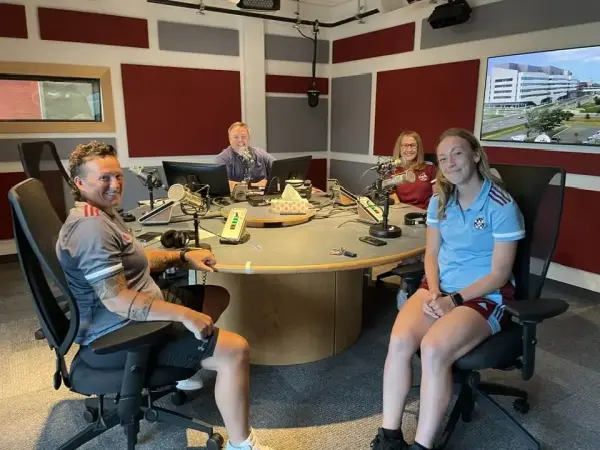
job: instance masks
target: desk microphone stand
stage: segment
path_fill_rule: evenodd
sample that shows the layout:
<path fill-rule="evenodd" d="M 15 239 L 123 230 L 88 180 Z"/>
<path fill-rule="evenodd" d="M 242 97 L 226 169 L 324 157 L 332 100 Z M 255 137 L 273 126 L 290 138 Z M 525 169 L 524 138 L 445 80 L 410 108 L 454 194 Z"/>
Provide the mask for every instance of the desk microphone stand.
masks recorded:
<path fill-rule="evenodd" d="M 158 177 L 155 177 L 153 173 L 148 173 L 147 175 L 147 179 L 146 183 L 145 183 L 148 189 L 150 204 L 150 211 L 154 210 L 154 193 L 153 195 L 154 190 L 162 186 L 162 183 Z"/>
<path fill-rule="evenodd" d="M 390 193 L 388 192 L 379 192 L 382 193 L 385 200 L 383 203 L 383 219 L 381 223 L 372 225 L 369 230 L 369 234 L 374 237 L 381 238 L 396 238 L 402 236 L 402 230 L 400 227 L 388 224 L 389 212 L 389 203 L 388 201 Z"/>

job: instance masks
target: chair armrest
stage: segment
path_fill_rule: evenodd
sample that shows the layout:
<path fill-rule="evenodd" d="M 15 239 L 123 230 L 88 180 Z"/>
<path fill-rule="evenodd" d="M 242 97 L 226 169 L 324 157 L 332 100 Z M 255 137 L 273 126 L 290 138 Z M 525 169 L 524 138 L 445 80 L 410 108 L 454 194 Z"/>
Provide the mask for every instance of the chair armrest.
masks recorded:
<path fill-rule="evenodd" d="M 559 315 L 565 312 L 569 307 L 568 303 L 563 300 L 554 298 L 538 298 L 540 299 L 507 301 L 505 303 L 505 307 L 507 311 L 521 322 L 542 322 L 542 321 Z"/>
<path fill-rule="evenodd" d="M 123 350 L 135 349 L 135 348 L 156 343 L 159 339 L 173 324 L 173 322 L 149 322 L 133 322 L 119 329 L 109 333 L 93 341 L 90 345 L 95 354 L 108 354 L 117 352 Z"/>
<path fill-rule="evenodd" d="M 414 263 L 403 265 L 399 265 L 394 268 L 390 271 L 397 276 L 401 276 L 412 273 L 424 271 L 424 263 L 420 262 L 418 263 Z"/>

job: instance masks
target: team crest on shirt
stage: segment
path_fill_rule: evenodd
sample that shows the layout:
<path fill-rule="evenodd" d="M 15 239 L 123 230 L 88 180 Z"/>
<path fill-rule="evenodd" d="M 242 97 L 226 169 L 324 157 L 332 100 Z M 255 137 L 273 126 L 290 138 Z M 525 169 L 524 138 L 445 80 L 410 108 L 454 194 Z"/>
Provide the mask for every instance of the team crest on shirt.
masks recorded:
<path fill-rule="evenodd" d="M 418 176 L 418 179 L 423 182 L 429 181 L 428 180 L 428 176 L 424 172 L 422 173 Z"/>
<path fill-rule="evenodd" d="M 475 229 L 479 229 L 480 230 L 486 227 L 484 226 L 486 225 L 484 217 L 480 216 L 475 219 L 474 224 L 473 224 Z"/>

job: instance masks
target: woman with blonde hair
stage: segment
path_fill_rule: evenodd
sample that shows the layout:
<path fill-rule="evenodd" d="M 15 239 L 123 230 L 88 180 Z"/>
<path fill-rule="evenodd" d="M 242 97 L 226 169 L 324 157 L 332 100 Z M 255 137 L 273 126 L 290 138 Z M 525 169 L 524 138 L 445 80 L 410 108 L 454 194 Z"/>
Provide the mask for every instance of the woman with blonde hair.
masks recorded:
<path fill-rule="evenodd" d="M 396 174 L 401 174 L 409 170 L 413 171 L 415 175 L 415 181 L 411 183 L 403 183 L 398 185 L 395 193 L 392 197 L 397 204 L 398 202 L 411 205 L 422 209 L 426 209 L 433 194 L 433 185 L 435 182 L 437 169 L 434 164 L 424 159 L 424 150 L 421 137 L 415 131 L 403 131 L 397 139 L 393 153 L 395 159 L 402 158 L 406 164 L 397 170 Z"/>
<path fill-rule="evenodd" d="M 449 129 L 440 137 L 437 149 L 439 168 L 436 184 L 437 192 L 432 198 L 427 211 L 427 238 L 425 258 L 425 278 L 416 293 L 411 296 L 399 312 L 392 330 L 384 371 L 383 390 L 383 423 L 372 443 L 373 450 L 392 450 L 409 448 L 403 437 L 401 423 L 407 395 L 411 386 L 413 355 L 420 349 L 422 371 L 419 420 L 413 450 L 431 449 L 446 412 L 452 392 L 452 364 L 510 323 L 509 315 L 504 314 L 503 302 L 514 295 L 514 281 L 512 270 L 517 248 L 517 242 L 525 236 L 523 217 L 515 201 L 501 186 L 501 182 L 491 171 L 484 151 L 475 136 L 464 129 Z"/>

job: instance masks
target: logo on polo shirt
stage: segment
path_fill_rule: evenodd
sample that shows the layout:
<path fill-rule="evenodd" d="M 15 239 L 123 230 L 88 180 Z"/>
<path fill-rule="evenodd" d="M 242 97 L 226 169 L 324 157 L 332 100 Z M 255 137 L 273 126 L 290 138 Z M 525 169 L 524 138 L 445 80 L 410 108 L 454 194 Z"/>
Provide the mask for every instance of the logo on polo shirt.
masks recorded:
<path fill-rule="evenodd" d="M 485 221 L 484 217 L 480 216 L 476 218 L 473 225 L 474 225 L 475 229 L 481 229 L 485 228 Z"/>
<path fill-rule="evenodd" d="M 422 173 L 418 176 L 418 178 L 419 180 L 424 182 L 428 181 L 428 176 L 424 172 Z"/>

